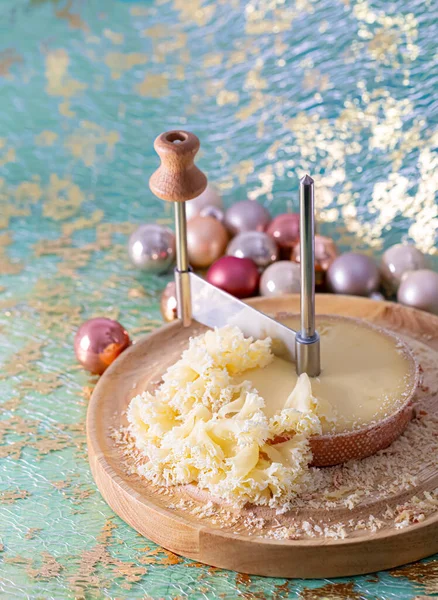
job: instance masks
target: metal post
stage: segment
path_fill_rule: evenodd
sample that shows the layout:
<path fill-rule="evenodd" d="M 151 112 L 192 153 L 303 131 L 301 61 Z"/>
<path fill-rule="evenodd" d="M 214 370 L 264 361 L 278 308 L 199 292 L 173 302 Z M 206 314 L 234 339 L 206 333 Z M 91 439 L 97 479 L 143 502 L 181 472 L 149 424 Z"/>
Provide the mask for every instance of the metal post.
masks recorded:
<path fill-rule="evenodd" d="M 187 243 L 187 233 L 186 210 L 185 202 L 175 202 L 175 222 L 176 244 L 176 258 L 177 266 L 175 273 L 176 290 L 178 311 L 178 316 L 182 321 L 185 328 L 191 324 L 191 293 L 190 286 L 189 267 Z"/>
<path fill-rule="evenodd" d="M 319 336 L 315 329 L 315 274 L 314 241 L 314 180 L 307 174 L 300 181 L 300 257 L 301 279 L 300 310 L 300 332 L 297 332 L 296 341 L 297 369 L 298 374 L 306 372 L 310 377 L 318 376 L 320 372 L 320 349 Z"/>

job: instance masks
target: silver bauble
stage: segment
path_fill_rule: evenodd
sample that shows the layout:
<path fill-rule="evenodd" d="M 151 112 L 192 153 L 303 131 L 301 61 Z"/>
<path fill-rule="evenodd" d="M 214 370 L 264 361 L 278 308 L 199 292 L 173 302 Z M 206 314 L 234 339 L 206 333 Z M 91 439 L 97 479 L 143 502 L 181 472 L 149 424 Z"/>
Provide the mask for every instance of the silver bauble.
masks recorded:
<path fill-rule="evenodd" d="M 128 244 L 128 250 L 131 261 L 139 269 L 152 273 L 163 273 L 167 271 L 174 261 L 175 255 L 175 236 L 171 230 L 163 226 L 152 224 L 146 224 L 141 226 L 131 234 Z"/>
<path fill-rule="evenodd" d="M 371 257 L 361 254 L 351 252 L 342 255 L 336 258 L 327 271 L 327 282 L 329 289 L 333 292 L 340 294 L 367 296 L 378 290 L 380 282 L 380 276 L 378 268 Z"/>
<path fill-rule="evenodd" d="M 265 268 L 278 259 L 279 251 L 277 245 L 271 237 L 265 233 L 254 231 L 239 233 L 228 245 L 226 253 L 240 258 L 249 258 L 253 260 L 259 268 Z"/>
<path fill-rule="evenodd" d="M 230 233 L 233 235 L 247 231 L 265 231 L 271 220 L 270 214 L 262 205 L 255 201 L 247 200 L 238 202 L 230 207 L 225 214 L 225 224 Z"/>
<path fill-rule="evenodd" d="M 438 315 L 438 273 L 428 269 L 422 269 L 406 273 L 403 277 L 397 293 L 397 299 L 400 303 Z"/>
<path fill-rule="evenodd" d="M 371 299 L 377 301 L 385 301 L 385 297 L 381 292 L 377 291 L 373 292 L 369 295 L 370 300 Z"/>
<path fill-rule="evenodd" d="M 200 213 L 199 211 L 199 216 L 209 216 L 214 218 L 222 223 L 223 223 L 224 219 L 224 211 L 220 208 L 216 206 L 212 205 L 208 205 L 201 209 Z"/>
<path fill-rule="evenodd" d="M 421 269 L 427 268 L 427 262 L 425 257 L 421 251 L 411 244 L 396 244 L 385 251 L 382 257 L 380 269 L 383 281 L 390 294 L 396 292 L 401 282 L 404 273 Z"/>
<path fill-rule="evenodd" d="M 217 191 L 211 184 L 207 184 L 206 189 L 197 197 L 186 202 L 186 213 L 187 221 L 199 215 L 204 208 L 212 206 L 222 209 L 223 207 L 222 199 Z M 211 215 L 202 215 L 205 216 L 213 216 Z"/>
<path fill-rule="evenodd" d="M 280 261 L 272 264 L 265 270 L 261 277 L 260 284 L 260 294 L 264 296 L 276 296 L 289 293 L 300 293 L 300 265 L 290 261 Z"/>

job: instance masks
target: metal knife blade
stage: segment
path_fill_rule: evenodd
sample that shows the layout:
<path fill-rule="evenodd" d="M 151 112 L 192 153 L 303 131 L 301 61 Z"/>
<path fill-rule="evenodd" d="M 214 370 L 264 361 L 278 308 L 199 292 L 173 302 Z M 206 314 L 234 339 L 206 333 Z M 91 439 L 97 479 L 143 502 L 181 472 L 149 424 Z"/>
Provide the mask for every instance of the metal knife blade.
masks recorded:
<path fill-rule="evenodd" d="M 294 362 L 296 354 L 295 346 L 296 332 L 264 314 L 204 280 L 192 272 L 189 272 L 191 292 L 192 318 L 209 327 L 222 327 L 226 325 L 237 326 L 242 330 L 245 336 L 250 336 L 256 339 L 263 339 L 269 336 L 272 340 L 272 349 L 273 353 Z"/>

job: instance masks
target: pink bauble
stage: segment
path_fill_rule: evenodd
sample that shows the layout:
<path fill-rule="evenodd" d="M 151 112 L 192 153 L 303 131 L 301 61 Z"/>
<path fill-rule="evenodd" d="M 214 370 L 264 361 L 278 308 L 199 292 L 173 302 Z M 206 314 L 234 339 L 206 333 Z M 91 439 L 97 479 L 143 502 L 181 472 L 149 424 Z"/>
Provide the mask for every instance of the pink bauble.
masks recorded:
<path fill-rule="evenodd" d="M 255 294 L 258 288 L 260 274 L 256 265 L 250 258 L 240 258 L 232 256 L 224 256 L 215 262 L 209 269 L 206 276 L 208 282 L 238 298 L 244 298 L 249 297 Z"/>
<path fill-rule="evenodd" d="M 116 321 L 106 318 L 93 318 L 82 324 L 75 335 L 74 344 L 74 351 L 79 362 L 89 371 L 96 374 L 102 374 L 106 369 L 117 357 L 122 352 L 131 344 L 130 339 L 128 334 L 121 324 Z"/>
<path fill-rule="evenodd" d="M 267 232 L 276 242 L 285 258 L 289 259 L 291 250 L 299 240 L 299 214 L 295 213 L 280 214 L 272 220 L 267 230 Z"/>

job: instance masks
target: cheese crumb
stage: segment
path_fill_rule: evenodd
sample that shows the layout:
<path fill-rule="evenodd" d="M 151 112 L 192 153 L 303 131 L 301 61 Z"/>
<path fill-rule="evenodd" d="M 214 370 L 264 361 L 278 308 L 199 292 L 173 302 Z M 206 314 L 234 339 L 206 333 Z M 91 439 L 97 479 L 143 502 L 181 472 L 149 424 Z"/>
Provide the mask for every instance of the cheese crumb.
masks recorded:
<path fill-rule="evenodd" d="M 265 402 L 249 381 L 235 382 L 232 378 L 250 369 L 266 367 L 273 359 L 270 339 L 258 340 L 246 338 L 238 328 L 227 326 L 191 339 L 181 358 L 164 373 L 162 385 L 153 393 L 145 392 L 133 398 L 128 408 L 129 431 L 137 448 L 147 460 L 137 466 L 138 473 L 158 485 L 172 486 L 193 483 L 236 506 L 241 506 L 248 502 L 273 507 L 283 506 L 296 495 L 304 491 L 309 481 L 308 465 L 312 459 L 308 439 L 312 435 L 321 432 L 321 423 L 316 411 L 317 401 L 313 398 L 310 381 L 307 375 L 301 375 L 284 408 L 268 420 L 264 412 Z M 281 433 L 287 433 L 290 439 L 274 446 L 268 442 Z"/>

